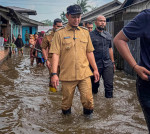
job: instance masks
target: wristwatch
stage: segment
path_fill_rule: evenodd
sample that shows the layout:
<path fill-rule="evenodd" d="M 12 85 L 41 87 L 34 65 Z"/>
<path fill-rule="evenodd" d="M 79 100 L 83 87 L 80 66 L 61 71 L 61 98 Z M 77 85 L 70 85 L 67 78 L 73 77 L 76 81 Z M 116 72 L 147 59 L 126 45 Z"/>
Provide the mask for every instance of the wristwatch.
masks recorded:
<path fill-rule="evenodd" d="M 55 75 L 57 75 L 57 73 L 51 73 L 51 77 Z"/>

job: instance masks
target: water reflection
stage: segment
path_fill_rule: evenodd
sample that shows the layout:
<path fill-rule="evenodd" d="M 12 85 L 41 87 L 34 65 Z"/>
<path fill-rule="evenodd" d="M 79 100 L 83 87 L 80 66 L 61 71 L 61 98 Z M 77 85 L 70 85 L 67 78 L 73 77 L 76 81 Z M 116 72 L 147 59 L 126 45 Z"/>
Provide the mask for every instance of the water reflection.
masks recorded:
<path fill-rule="evenodd" d="M 28 49 L 24 55 L 25 56 L 12 56 L 12 58 L 6 61 L 0 68 L 0 134 L 54 134 L 144 134 L 148 133 L 142 112 L 136 97 L 135 88 L 135 80 L 134 80 L 120 71 L 116 71 L 114 83 L 114 99 L 108 99 L 104 98 L 104 91 L 102 83 L 97 95 L 94 95 L 94 99 L 95 107 L 93 117 L 90 119 L 84 117 L 82 113 L 82 104 L 81 106 L 79 91 L 75 92 L 72 109 L 72 114 L 69 116 L 63 116 L 61 113 L 61 89 L 56 93 L 49 92 L 48 85 L 49 78 L 47 68 L 45 67 L 40 68 L 35 65 L 31 68 L 30 64 Z"/>

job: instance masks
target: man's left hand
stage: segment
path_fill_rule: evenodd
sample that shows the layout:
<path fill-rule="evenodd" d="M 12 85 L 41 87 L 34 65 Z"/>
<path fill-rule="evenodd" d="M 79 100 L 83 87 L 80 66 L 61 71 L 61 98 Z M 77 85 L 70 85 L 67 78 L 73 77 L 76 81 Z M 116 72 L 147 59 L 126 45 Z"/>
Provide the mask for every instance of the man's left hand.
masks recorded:
<path fill-rule="evenodd" d="M 98 82 L 100 77 L 99 78 L 99 74 L 98 70 L 94 70 L 94 72 L 93 72 L 95 80 L 94 81 L 95 83 Z"/>

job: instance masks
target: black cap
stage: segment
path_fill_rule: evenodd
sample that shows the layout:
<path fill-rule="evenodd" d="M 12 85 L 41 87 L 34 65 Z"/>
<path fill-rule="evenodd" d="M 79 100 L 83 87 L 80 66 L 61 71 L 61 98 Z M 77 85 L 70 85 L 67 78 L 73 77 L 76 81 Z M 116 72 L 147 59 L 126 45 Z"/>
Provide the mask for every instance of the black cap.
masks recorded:
<path fill-rule="evenodd" d="M 80 6 L 76 4 L 74 5 L 70 5 L 72 6 L 67 7 L 67 14 L 75 15 L 76 14 L 82 14 L 82 10 Z"/>

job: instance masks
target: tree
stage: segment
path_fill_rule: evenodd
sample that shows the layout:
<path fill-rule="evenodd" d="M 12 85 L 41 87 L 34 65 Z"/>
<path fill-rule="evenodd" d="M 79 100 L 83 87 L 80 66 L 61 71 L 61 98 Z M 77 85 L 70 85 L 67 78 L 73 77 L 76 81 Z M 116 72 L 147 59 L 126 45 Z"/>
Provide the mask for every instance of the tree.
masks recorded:
<path fill-rule="evenodd" d="M 63 22 L 66 22 L 67 21 L 66 17 L 66 13 L 63 11 L 60 15 Z"/>
<path fill-rule="evenodd" d="M 89 1 L 87 0 L 77 0 L 77 4 L 81 6 L 83 13 L 85 13 L 89 10 L 86 8 L 91 8 L 91 6 L 86 4 L 89 4 L 87 2 Z"/>
<path fill-rule="evenodd" d="M 51 20 L 47 19 L 40 22 L 44 23 L 44 25 L 48 26 L 52 26 L 53 24 L 53 22 Z"/>
<path fill-rule="evenodd" d="M 94 9 L 92 6 L 88 5 L 88 0 L 77 0 L 77 3 L 76 4 L 80 5 L 84 14 L 85 13 L 88 11 L 88 8 Z M 60 15 L 63 22 L 66 22 L 67 20 L 65 14 L 67 14 L 63 11 Z"/>

